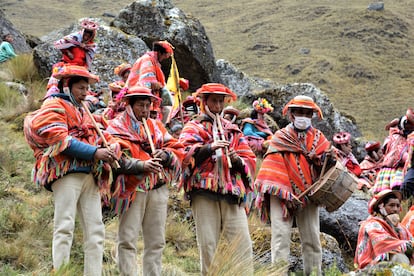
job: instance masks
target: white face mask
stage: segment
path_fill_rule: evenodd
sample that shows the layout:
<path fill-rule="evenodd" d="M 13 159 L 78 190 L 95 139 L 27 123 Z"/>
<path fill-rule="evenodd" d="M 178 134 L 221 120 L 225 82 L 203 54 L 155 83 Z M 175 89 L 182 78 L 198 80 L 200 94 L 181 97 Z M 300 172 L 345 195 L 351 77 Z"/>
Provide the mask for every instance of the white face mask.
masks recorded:
<path fill-rule="evenodd" d="M 304 130 L 311 126 L 311 118 L 307 117 L 300 117 L 298 116 L 294 118 L 294 122 L 293 123 L 296 128 L 300 130 Z"/>

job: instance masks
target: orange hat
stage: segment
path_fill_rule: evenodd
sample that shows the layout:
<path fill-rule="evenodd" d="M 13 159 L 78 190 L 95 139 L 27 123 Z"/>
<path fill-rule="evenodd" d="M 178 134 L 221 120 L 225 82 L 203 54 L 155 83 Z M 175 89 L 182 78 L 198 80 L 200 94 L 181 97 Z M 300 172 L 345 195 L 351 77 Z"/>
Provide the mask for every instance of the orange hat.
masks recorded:
<path fill-rule="evenodd" d="M 113 82 L 108 85 L 111 91 L 115 93 L 116 93 L 120 92 L 123 87 L 124 86 L 121 86 L 119 82 Z"/>
<path fill-rule="evenodd" d="M 158 41 L 154 42 L 154 46 L 156 44 L 161 46 L 165 49 L 167 53 L 173 54 L 173 51 L 174 47 L 169 42 L 164 40 L 165 41 Z"/>
<path fill-rule="evenodd" d="M 376 194 L 369 200 L 368 205 L 368 212 L 371 214 L 373 214 L 378 205 L 379 205 L 386 196 L 392 193 L 396 195 L 396 196 L 401 202 L 402 197 L 401 192 L 398 190 L 394 190 L 386 189 Z"/>
<path fill-rule="evenodd" d="M 89 79 L 89 84 L 91 84 L 95 83 L 99 81 L 99 77 L 96 75 L 90 73 L 85 67 L 81 66 L 66 64 L 62 66 L 61 67 L 57 66 L 53 68 L 52 74 L 52 78 L 53 77 L 60 80 L 60 79 L 69 78 L 77 76 L 85 77 Z"/>
<path fill-rule="evenodd" d="M 139 85 L 135 85 L 135 86 L 128 88 L 126 93 L 125 93 L 124 97 L 128 98 L 137 97 L 149 97 L 153 99 L 151 100 L 156 100 L 161 101 L 161 99 L 155 95 L 153 93 L 152 95 L 151 89 Z"/>
<path fill-rule="evenodd" d="M 368 152 L 375 151 L 381 148 L 381 146 L 380 142 L 376 141 L 370 141 L 365 144 L 365 150 Z"/>
<path fill-rule="evenodd" d="M 196 93 L 193 96 L 200 97 L 203 95 L 211 94 L 215 94 L 227 96 L 231 98 L 231 100 L 235 101 L 237 99 L 237 95 L 235 93 L 225 86 L 221 84 L 217 83 L 210 83 L 206 84 L 203 84 L 201 88 L 197 89 Z"/>
<path fill-rule="evenodd" d="M 80 24 L 83 29 L 92 30 L 94 31 L 98 29 L 99 27 L 99 25 L 95 22 L 91 20 L 87 19 L 84 19 Z"/>
<path fill-rule="evenodd" d="M 125 72 L 125 71 L 130 70 L 131 70 L 132 66 L 131 64 L 127 63 L 123 63 L 121 64 L 114 69 L 114 73 L 119 76 L 122 77 Z"/>
<path fill-rule="evenodd" d="M 314 102 L 312 98 L 307 96 L 301 95 L 297 95 L 299 96 L 296 96 L 286 104 L 281 113 L 285 116 L 287 113 L 289 108 L 302 108 L 313 109 L 315 113 L 316 112 L 317 112 L 319 119 L 323 119 L 323 115 L 321 110 L 318 105 Z"/>
<path fill-rule="evenodd" d="M 340 132 L 333 135 L 333 141 L 337 144 L 345 144 L 349 143 L 351 138 L 351 134 L 347 132 Z"/>

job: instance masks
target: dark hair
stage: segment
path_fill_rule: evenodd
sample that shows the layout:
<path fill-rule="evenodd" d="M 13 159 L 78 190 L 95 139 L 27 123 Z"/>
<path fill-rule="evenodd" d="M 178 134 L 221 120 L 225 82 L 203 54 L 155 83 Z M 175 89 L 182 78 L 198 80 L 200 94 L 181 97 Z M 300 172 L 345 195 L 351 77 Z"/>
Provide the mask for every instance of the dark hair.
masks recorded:
<path fill-rule="evenodd" d="M 11 33 L 7 33 L 3 35 L 2 38 L 4 40 L 6 40 L 7 36 L 13 35 Z"/>
<path fill-rule="evenodd" d="M 391 199 L 399 199 L 395 193 L 391 193 L 387 195 L 381 200 L 381 201 L 376 204 L 376 206 L 375 211 L 379 212 L 379 208 L 378 207 L 380 203 L 383 203 L 385 206 L 389 201 Z"/>
<path fill-rule="evenodd" d="M 75 77 L 70 77 L 68 80 L 68 86 L 71 91 L 73 84 L 77 83 L 81 81 L 84 81 L 89 82 L 89 79 L 87 77 L 79 76 L 73 76 Z M 63 89 L 64 79 L 61 79 L 58 84 L 59 91 L 62 93 L 63 93 Z"/>
<path fill-rule="evenodd" d="M 133 106 L 134 105 L 136 101 L 140 100 L 144 100 L 148 99 L 151 103 L 151 97 L 149 96 L 131 96 L 133 97 L 128 97 L 128 102 L 130 106 Z"/>
<path fill-rule="evenodd" d="M 253 119 L 257 119 L 258 117 L 258 112 L 254 109 L 253 109 L 250 116 L 252 120 Z"/>
<path fill-rule="evenodd" d="M 153 45 L 153 51 L 159 52 L 159 53 L 163 54 L 167 53 L 167 50 L 162 46 L 156 42 L 154 42 Z"/>

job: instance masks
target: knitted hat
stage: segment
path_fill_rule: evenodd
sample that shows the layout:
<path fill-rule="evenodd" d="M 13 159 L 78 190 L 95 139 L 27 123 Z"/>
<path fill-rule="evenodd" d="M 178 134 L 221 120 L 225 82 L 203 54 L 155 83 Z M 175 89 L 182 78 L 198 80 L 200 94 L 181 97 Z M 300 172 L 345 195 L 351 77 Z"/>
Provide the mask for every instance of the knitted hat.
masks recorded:
<path fill-rule="evenodd" d="M 158 45 L 162 47 L 166 50 L 167 53 L 173 54 L 174 47 L 169 42 L 164 40 L 165 41 L 158 41 L 154 42 L 154 45 Z"/>
<path fill-rule="evenodd" d="M 57 79 L 69 78 L 77 76 L 85 77 L 88 78 L 89 84 L 91 84 L 95 83 L 99 81 L 99 77 L 96 75 L 90 73 L 85 67 L 81 66 L 66 64 L 62 66 L 55 66 L 53 69 L 52 73 L 52 77 L 56 78 Z"/>
<path fill-rule="evenodd" d="M 298 95 L 288 102 L 285 106 L 282 111 L 282 114 L 285 116 L 290 108 L 302 108 L 313 109 L 315 113 L 316 112 L 317 112 L 319 119 L 323 119 L 323 115 L 321 110 L 319 106 L 315 103 L 311 97 L 306 96 L 302 95 Z"/>
<path fill-rule="evenodd" d="M 87 19 L 83 19 L 81 23 L 80 22 L 81 28 L 89 30 L 93 30 L 94 31 L 98 29 L 99 27 L 99 25 L 95 22 L 91 20 Z"/>
<path fill-rule="evenodd" d="M 266 100 L 268 99 L 262 98 L 258 98 L 258 99 L 254 101 L 252 105 L 254 109 L 255 110 L 260 113 L 266 114 L 264 113 L 266 113 L 274 111 L 272 105 Z"/>
<path fill-rule="evenodd" d="M 386 189 L 376 194 L 369 200 L 368 205 L 368 212 L 371 214 L 373 214 L 378 205 L 382 202 L 385 197 L 390 194 L 395 194 L 397 198 L 401 201 L 402 197 L 401 192 L 398 190 L 394 190 Z"/>
<path fill-rule="evenodd" d="M 189 80 L 184 78 L 180 78 L 179 81 L 179 85 L 181 89 L 185 91 L 189 89 Z"/>
<path fill-rule="evenodd" d="M 347 132 L 340 132 L 333 135 L 333 141 L 337 144 L 345 144 L 349 143 L 351 138 L 351 134 Z"/>

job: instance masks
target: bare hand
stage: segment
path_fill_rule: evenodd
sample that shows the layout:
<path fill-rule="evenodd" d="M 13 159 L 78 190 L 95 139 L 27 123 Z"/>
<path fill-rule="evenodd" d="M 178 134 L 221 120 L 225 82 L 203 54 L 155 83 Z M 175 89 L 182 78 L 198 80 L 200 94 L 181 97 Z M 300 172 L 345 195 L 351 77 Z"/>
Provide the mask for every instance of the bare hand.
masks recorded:
<path fill-rule="evenodd" d="M 143 169 L 144 167 L 144 172 L 158 173 L 161 172 L 163 167 L 162 166 L 160 163 L 162 160 L 159 158 L 154 158 L 150 159 L 142 162 L 144 162 Z"/>
<path fill-rule="evenodd" d="M 94 155 L 95 159 L 100 160 L 102 160 L 111 163 L 116 160 L 116 156 L 115 152 L 111 149 L 105 148 L 98 148 Z"/>
<path fill-rule="evenodd" d="M 168 155 L 164 150 L 158 149 L 157 149 L 154 154 L 154 158 L 158 158 L 162 160 L 160 161 L 163 162 L 167 161 Z"/>
<path fill-rule="evenodd" d="M 211 145 L 211 150 L 215 151 L 216 149 L 220 148 L 224 148 L 229 146 L 231 144 L 227 141 L 221 140 L 216 140 L 218 141 L 214 141 Z"/>
<path fill-rule="evenodd" d="M 232 163 L 235 163 L 239 161 L 240 159 L 240 157 L 234 149 L 233 149 L 231 150 L 230 150 L 228 154 L 229 154 L 230 159 Z"/>

